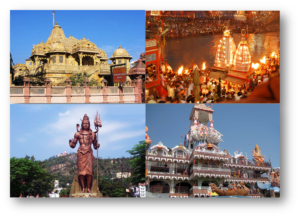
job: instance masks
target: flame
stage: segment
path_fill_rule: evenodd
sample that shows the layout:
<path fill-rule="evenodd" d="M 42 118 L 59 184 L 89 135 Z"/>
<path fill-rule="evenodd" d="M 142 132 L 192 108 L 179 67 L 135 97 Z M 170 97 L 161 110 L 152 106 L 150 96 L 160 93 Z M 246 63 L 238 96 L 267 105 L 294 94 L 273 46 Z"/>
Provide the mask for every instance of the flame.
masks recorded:
<path fill-rule="evenodd" d="M 207 63 L 205 62 L 203 62 L 202 69 L 203 70 L 207 69 L 206 68 L 205 64 Z"/>
<path fill-rule="evenodd" d="M 188 74 L 188 70 L 185 70 L 185 74 Z"/>
<path fill-rule="evenodd" d="M 277 56 L 275 52 L 272 52 L 271 57 L 273 57 L 277 58 Z"/>
<path fill-rule="evenodd" d="M 252 68 L 257 69 L 259 67 L 259 63 L 252 63 Z"/>
<path fill-rule="evenodd" d="M 263 59 L 260 59 L 260 62 L 263 64 L 265 64 L 266 60 L 266 57 L 264 55 Z"/>
<path fill-rule="evenodd" d="M 178 71 L 178 75 L 181 75 L 183 70 L 183 66 L 181 66 Z"/>

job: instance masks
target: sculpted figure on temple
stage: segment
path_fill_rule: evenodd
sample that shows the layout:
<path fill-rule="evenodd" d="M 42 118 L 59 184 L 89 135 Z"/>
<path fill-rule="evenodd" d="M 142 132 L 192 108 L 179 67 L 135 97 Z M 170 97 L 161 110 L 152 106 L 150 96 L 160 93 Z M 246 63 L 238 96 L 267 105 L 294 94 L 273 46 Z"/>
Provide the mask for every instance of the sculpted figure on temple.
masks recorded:
<path fill-rule="evenodd" d="M 80 145 L 77 151 L 78 174 L 79 183 L 80 183 L 82 190 L 84 194 L 86 189 L 89 194 L 91 192 L 91 188 L 93 180 L 93 169 L 94 159 L 93 152 L 91 147 L 92 143 L 95 150 L 99 149 L 100 145 L 97 141 L 97 137 L 96 139 L 95 134 L 90 128 L 90 124 L 89 117 L 85 114 L 82 121 L 81 128 L 82 129 L 78 130 L 79 126 L 79 124 L 77 124 L 77 131 L 74 136 L 74 139 L 70 139 L 69 141 L 69 145 L 71 148 L 75 148 L 78 140 Z M 102 127 L 101 123 L 99 126 Z"/>
<path fill-rule="evenodd" d="M 247 196 L 249 192 L 249 189 L 245 186 L 244 182 L 241 182 L 238 186 L 237 188 L 236 186 L 232 189 L 234 190 L 224 190 L 218 189 L 218 187 L 213 183 L 210 184 L 211 189 L 213 193 L 215 192 L 220 196 L 231 196 L 235 195 L 242 196 Z"/>
<path fill-rule="evenodd" d="M 259 145 L 256 145 L 254 150 L 252 154 L 256 165 L 259 165 L 263 163 L 264 162 L 264 158 L 264 157 L 266 157 L 261 155 L 261 151 L 258 146 Z"/>
<path fill-rule="evenodd" d="M 146 127 L 145 129 L 146 133 L 145 134 L 145 138 L 146 144 L 151 144 L 151 140 L 148 134 L 147 135 L 148 128 Z"/>

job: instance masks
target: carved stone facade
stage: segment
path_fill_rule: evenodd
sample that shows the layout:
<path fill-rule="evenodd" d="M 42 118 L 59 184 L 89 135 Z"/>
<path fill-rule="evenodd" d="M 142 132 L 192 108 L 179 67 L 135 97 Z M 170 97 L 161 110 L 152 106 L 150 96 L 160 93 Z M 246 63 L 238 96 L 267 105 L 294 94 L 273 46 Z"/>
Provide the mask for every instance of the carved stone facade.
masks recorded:
<path fill-rule="evenodd" d="M 130 71 L 130 61 L 132 58 L 124 48 L 120 47 L 114 52 L 110 59 L 107 58 L 107 53 L 96 46 L 96 45 L 84 37 L 81 39 L 77 39 L 70 35 L 69 38 L 65 37 L 64 33 L 61 27 L 57 23 L 53 28 L 49 37 L 45 44 L 42 40 L 39 44 L 33 46 L 29 59 L 27 59 L 25 64 L 15 64 L 14 69 L 15 73 L 13 83 L 16 85 L 23 85 L 23 81 L 24 77 L 30 77 L 31 85 L 36 86 L 40 86 L 45 84 L 45 79 L 48 78 L 51 80 L 53 86 L 61 85 L 69 77 L 73 74 L 86 72 L 87 74 L 91 75 L 90 79 L 95 78 L 99 83 L 104 76 L 108 81 L 110 78 L 110 68 L 111 64 L 108 64 L 108 60 L 112 60 L 113 64 L 117 64 L 126 63 L 127 73 Z"/>

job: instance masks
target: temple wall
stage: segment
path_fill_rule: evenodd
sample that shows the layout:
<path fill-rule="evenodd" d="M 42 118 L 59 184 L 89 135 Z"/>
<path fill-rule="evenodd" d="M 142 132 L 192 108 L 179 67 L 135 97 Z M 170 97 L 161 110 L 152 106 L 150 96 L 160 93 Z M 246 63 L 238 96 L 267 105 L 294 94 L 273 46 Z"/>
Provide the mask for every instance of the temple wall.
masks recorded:
<path fill-rule="evenodd" d="M 97 87 L 83 86 L 79 87 L 61 86 L 42 86 L 36 87 L 28 85 L 20 86 L 10 86 L 10 103 L 14 104 L 16 103 L 20 104 L 21 103 L 142 103 L 140 95 L 142 90 L 141 86 L 142 82 L 136 82 L 139 84 L 132 84 L 132 86 L 122 87 L 124 88 L 112 87 Z"/>

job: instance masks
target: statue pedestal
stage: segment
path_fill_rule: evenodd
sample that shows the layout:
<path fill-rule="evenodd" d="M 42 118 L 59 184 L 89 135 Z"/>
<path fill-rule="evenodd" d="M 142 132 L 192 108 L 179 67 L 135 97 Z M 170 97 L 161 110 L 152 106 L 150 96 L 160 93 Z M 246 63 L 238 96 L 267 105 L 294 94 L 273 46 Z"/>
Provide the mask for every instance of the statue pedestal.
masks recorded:
<path fill-rule="evenodd" d="M 101 192 L 97 193 L 97 179 L 93 180 L 91 191 L 90 193 L 84 192 L 86 193 L 82 193 L 82 189 L 79 183 L 78 179 L 78 175 L 75 175 L 73 180 L 71 189 L 69 197 L 74 197 L 78 198 L 83 197 L 85 198 L 90 197 L 102 197 L 104 196 L 100 193 Z"/>
<path fill-rule="evenodd" d="M 104 196 L 100 193 L 77 193 L 75 194 L 70 194 L 69 198 L 70 197 L 79 198 L 93 198 L 98 197 L 96 198 L 102 197 Z"/>

